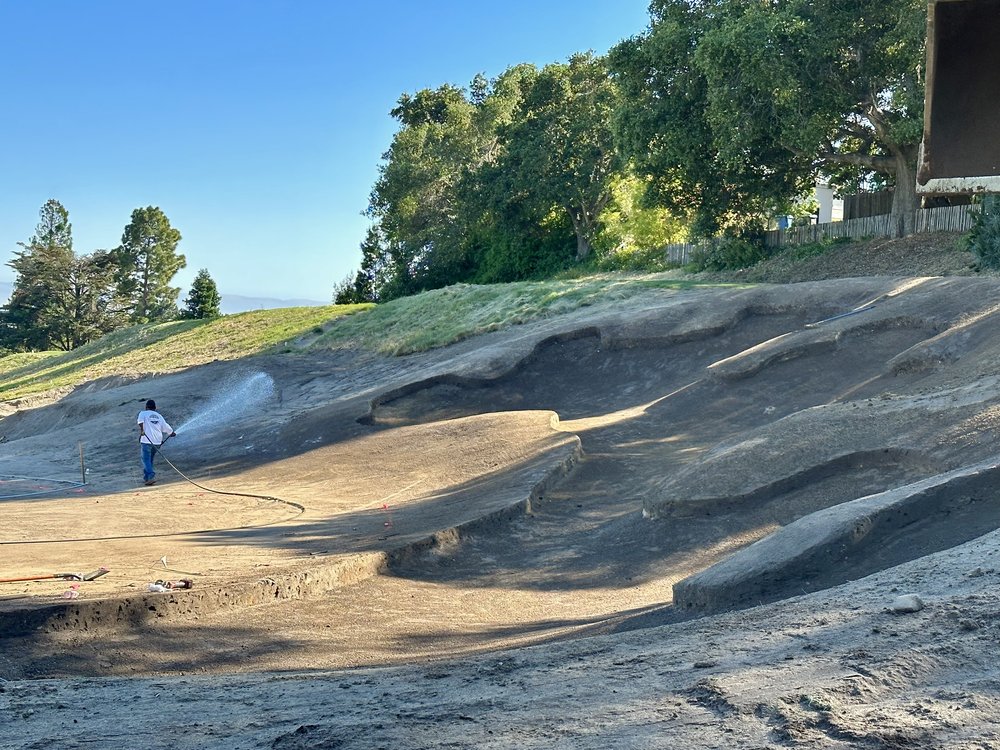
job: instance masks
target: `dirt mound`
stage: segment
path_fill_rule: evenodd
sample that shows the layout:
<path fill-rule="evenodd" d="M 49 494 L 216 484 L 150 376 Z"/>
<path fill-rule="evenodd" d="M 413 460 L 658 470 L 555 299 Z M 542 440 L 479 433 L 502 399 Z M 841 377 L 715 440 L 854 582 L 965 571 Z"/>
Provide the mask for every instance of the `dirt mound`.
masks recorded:
<path fill-rule="evenodd" d="M 896 239 L 883 238 L 856 242 L 836 243 L 786 248 L 774 257 L 750 269 L 733 274 L 730 278 L 761 283 L 790 283 L 815 280 L 876 276 L 912 277 L 919 276 L 959 276 L 976 274 L 976 260 L 974 255 L 965 248 L 962 234 L 939 232 L 918 234 Z"/>

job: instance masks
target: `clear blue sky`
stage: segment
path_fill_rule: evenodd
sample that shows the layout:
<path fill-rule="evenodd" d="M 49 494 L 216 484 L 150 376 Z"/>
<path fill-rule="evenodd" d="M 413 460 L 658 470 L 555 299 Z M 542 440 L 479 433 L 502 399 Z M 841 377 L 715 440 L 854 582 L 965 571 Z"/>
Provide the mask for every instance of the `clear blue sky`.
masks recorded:
<path fill-rule="evenodd" d="M 152 2 L 98 0 L 0 0 L 0 81 L 3 100 L 0 133 L 0 281 L 12 281 L 11 253 L 33 234 L 43 202 L 54 197 L 69 210 L 77 254 L 116 246 L 134 208 L 158 205 L 184 237 L 179 247 L 189 265 L 174 280 L 184 298 L 198 269 L 207 267 L 222 293 L 329 301 L 333 286 L 357 268 L 367 221 L 361 214 L 396 125 L 387 113 L 401 94 L 448 83 L 464 86 L 480 71 L 491 77 L 522 61 L 544 65 L 590 49 L 602 53 L 619 40 L 639 33 L 648 25 L 647 0 L 508 0 L 488 3 L 465 0 L 385 1 L 307 0 L 164 0 Z"/>

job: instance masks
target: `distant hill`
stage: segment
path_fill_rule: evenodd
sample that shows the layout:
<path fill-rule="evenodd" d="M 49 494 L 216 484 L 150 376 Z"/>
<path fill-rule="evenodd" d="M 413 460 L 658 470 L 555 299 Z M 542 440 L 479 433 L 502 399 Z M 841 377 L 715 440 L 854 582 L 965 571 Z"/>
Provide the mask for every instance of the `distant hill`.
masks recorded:
<path fill-rule="evenodd" d="M 324 306 L 333 304 L 329 301 L 325 302 L 305 299 L 281 299 L 253 297 L 223 293 L 220 309 L 223 314 L 230 314 L 254 310 L 294 307 L 309 307 Z"/>
<path fill-rule="evenodd" d="M 312 307 L 328 305 L 332 302 L 326 302 L 303 299 L 280 299 L 252 297 L 232 294 L 222 294 L 221 311 L 224 315 L 255 310 L 291 307 Z M 0 305 L 5 304 L 11 295 L 14 282 L 0 281 Z"/>

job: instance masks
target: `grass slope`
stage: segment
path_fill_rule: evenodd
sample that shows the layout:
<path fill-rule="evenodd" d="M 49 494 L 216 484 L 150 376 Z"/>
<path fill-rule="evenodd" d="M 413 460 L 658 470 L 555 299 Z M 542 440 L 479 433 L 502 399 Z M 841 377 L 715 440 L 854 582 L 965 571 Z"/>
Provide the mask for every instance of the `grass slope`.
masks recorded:
<path fill-rule="evenodd" d="M 645 275 L 603 274 L 579 279 L 513 283 L 482 286 L 460 284 L 393 301 L 330 327 L 312 346 L 332 348 L 351 347 L 365 348 L 389 355 L 402 355 L 436 348 L 476 335 L 545 317 L 561 314 L 601 302 L 624 301 L 651 289 L 685 290 L 698 286 L 732 286 L 736 285 L 668 278 L 661 274 Z"/>
<path fill-rule="evenodd" d="M 380 306 L 366 305 L 289 308 L 251 311 L 207 321 L 187 320 L 125 328 L 73 351 L 14 354 L 0 357 L 0 401 L 8 401 L 51 390 L 73 386 L 107 376 L 174 371 L 216 360 L 230 360 L 268 352 L 291 353 L 310 350 L 360 348 L 388 355 L 401 355 L 445 345 L 464 338 L 605 301 L 625 300 L 652 288 L 685 289 L 704 283 L 658 277 L 611 274 L 582 279 L 483 286 L 459 285 L 397 300 Z"/>
<path fill-rule="evenodd" d="M 853 276 L 884 275 L 908 276 L 969 274 L 974 263 L 970 253 L 960 247 L 958 234 L 921 234 L 906 238 L 785 249 L 770 260 L 742 271 L 691 276 L 680 271 L 642 275 L 613 273 L 570 279 L 478 286 L 461 284 L 378 305 L 311 307 L 258 310 L 207 321 L 181 321 L 123 329 L 74 351 L 16 354 L 0 357 L 0 402 L 79 384 L 105 376 L 173 371 L 219 359 L 236 359 L 262 353 L 357 348 L 389 355 L 401 355 L 446 345 L 464 338 L 599 303 L 624 302 L 650 289 L 688 289 L 701 285 L 735 285 L 764 282 L 774 283 Z"/>
<path fill-rule="evenodd" d="M 329 306 L 260 310 L 209 320 L 186 320 L 130 327 L 113 333 L 72 351 L 10 355 L 0 358 L 0 400 L 10 400 L 43 391 L 75 385 L 105 376 L 173 371 L 215 360 L 236 359 L 271 350 L 307 333 L 321 331 L 323 326 L 341 317 L 355 313 L 370 306 Z"/>

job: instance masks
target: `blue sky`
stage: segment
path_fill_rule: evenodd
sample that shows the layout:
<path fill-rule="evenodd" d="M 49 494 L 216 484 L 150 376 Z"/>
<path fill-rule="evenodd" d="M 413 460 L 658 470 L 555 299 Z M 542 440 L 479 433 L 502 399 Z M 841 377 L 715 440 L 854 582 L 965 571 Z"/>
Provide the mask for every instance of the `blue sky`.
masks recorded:
<path fill-rule="evenodd" d="M 508 0 L 486 4 L 460 0 L 391 1 L 163 0 L 159 2 L 43 0 L 0 0 L 0 77 L 3 100 L 0 139 L 0 281 L 13 281 L 12 252 L 33 234 L 43 202 L 54 197 L 69 210 L 77 253 L 116 246 L 134 208 L 158 205 L 184 237 L 178 248 L 189 264 L 174 280 L 184 298 L 198 269 L 207 267 L 222 293 L 329 301 L 334 285 L 357 268 L 367 221 L 361 214 L 396 125 L 387 113 L 401 94 L 448 83 L 464 86 L 480 71 L 492 78 L 514 64 L 563 61 L 576 51 L 604 52 L 618 40 L 640 33 L 648 23 L 647 0 Z"/>

